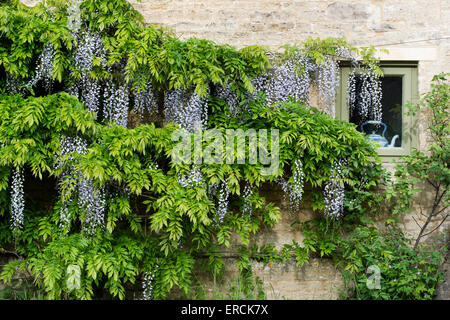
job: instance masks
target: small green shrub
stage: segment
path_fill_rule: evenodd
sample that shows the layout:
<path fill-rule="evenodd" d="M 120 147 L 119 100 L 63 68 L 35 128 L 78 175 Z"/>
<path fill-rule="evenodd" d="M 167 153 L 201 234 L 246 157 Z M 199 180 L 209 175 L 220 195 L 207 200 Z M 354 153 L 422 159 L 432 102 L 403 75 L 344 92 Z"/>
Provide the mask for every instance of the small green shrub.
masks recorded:
<path fill-rule="evenodd" d="M 421 207 L 421 214 L 427 219 L 420 227 L 420 231 L 415 241 L 414 247 L 418 246 L 422 238 L 432 233 L 440 226 L 445 223 L 450 215 L 449 211 L 450 205 L 450 93 L 449 74 L 442 73 L 433 77 L 430 91 L 424 94 L 421 100 L 417 104 L 408 103 L 409 112 L 414 115 L 425 109 L 428 119 L 429 126 L 427 130 L 431 139 L 431 143 L 427 147 L 426 153 L 417 149 L 412 151 L 410 155 L 402 157 L 395 166 L 395 176 L 386 192 L 386 198 L 390 203 L 390 208 L 393 214 L 401 214 L 406 212 L 410 209 L 413 202 L 421 192 L 431 191 L 433 201 L 428 205 L 420 203 Z M 440 221 L 436 227 L 430 228 L 432 220 Z"/>
<path fill-rule="evenodd" d="M 348 239 L 344 240 L 339 246 L 342 251 L 341 260 L 343 264 L 345 277 L 352 280 L 354 286 L 349 296 L 350 299 L 417 300 L 430 300 L 434 297 L 436 286 L 443 278 L 443 273 L 441 269 L 441 265 L 443 258 L 443 253 L 432 248 L 422 247 L 415 249 L 411 248 L 409 242 L 400 230 L 393 226 L 383 232 L 379 232 L 373 227 L 364 227 L 358 228 L 350 234 Z M 379 287 L 375 286 L 373 282 L 379 274 Z"/>

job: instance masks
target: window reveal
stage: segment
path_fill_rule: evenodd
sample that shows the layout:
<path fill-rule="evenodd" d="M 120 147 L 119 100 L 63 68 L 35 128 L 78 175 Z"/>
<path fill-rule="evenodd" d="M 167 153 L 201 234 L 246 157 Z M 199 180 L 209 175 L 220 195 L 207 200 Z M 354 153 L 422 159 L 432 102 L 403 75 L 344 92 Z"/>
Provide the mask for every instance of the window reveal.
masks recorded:
<path fill-rule="evenodd" d="M 405 104 L 418 98 L 417 62 L 381 62 L 381 68 L 383 76 L 377 79 L 358 72 L 351 67 L 343 66 L 341 70 L 340 85 L 336 102 L 336 118 L 354 123 L 357 130 L 366 134 L 368 138 L 382 146 L 376 150 L 384 162 L 389 162 L 398 157 L 409 154 L 413 148 L 417 146 L 417 119 L 409 114 Z"/>
<path fill-rule="evenodd" d="M 402 89 L 403 85 L 401 76 L 385 76 L 380 79 L 382 96 L 381 101 L 381 109 L 382 111 L 380 116 L 381 120 L 371 119 L 370 115 L 359 112 L 357 108 L 359 106 L 361 98 L 357 95 L 355 106 L 349 106 L 349 121 L 357 125 L 357 130 L 365 133 L 372 137 L 377 138 L 376 134 L 386 139 L 387 144 L 379 143 L 382 147 L 402 147 L 402 100 L 403 96 Z M 358 92 L 363 89 L 363 81 L 360 77 L 356 77 L 356 91 Z"/>

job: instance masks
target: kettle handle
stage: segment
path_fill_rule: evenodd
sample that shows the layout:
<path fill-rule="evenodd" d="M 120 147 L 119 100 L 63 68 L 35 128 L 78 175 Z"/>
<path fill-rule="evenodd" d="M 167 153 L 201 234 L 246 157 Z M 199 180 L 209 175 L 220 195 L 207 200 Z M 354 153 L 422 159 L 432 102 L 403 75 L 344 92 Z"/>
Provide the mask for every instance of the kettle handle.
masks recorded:
<path fill-rule="evenodd" d="M 387 125 L 384 123 L 380 121 L 378 121 L 370 120 L 365 122 L 360 125 L 361 129 L 361 130 L 364 134 L 365 132 L 363 128 L 366 124 L 380 124 L 384 126 L 383 132 L 382 135 L 384 138 L 385 134 L 385 133 L 387 129 Z"/>

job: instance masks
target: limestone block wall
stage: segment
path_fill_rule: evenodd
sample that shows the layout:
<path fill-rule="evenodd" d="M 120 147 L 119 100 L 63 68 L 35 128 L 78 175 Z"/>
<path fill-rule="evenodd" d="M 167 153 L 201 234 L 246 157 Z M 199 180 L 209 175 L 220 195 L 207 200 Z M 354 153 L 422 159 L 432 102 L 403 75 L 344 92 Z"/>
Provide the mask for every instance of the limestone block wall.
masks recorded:
<path fill-rule="evenodd" d="M 252 263 L 252 271 L 256 275 L 263 281 L 263 289 L 267 296 L 267 299 L 274 300 L 288 299 L 291 300 L 304 300 L 339 299 L 341 293 L 344 289 L 343 280 L 341 274 L 334 266 L 332 260 L 314 258 L 307 264 L 302 267 L 296 266 L 295 262 L 265 264 L 258 262 Z M 213 279 L 209 276 L 205 274 L 199 274 L 198 276 L 205 289 L 204 296 L 209 299 L 220 298 L 227 299 L 231 285 L 236 285 L 236 280 L 239 275 L 239 270 L 236 264 L 238 260 L 235 258 L 225 258 L 227 266 L 224 272 L 222 280 L 214 284 Z"/>
<path fill-rule="evenodd" d="M 254 261 L 252 265 L 253 274 L 263 280 L 268 299 L 337 299 L 345 287 L 341 272 L 335 268 L 332 260 L 328 259 L 311 258 L 309 262 L 301 267 L 297 266 L 294 260 L 286 263 L 272 263 L 266 264 Z M 291 226 L 295 221 L 304 222 L 316 218 L 321 213 L 313 212 L 310 202 L 305 198 L 300 211 L 292 211 L 288 200 L 286 200 L 280 187 L 268 184 L 262 187 L 261 193 L 267 200 L 276 204 L 280 209 L 282 214 L 281 219 L 272 229 L 262 229 L 256 235 L 254 240 L 258 245 L 273 244 L 278 251 L 285 244 L 292 243 L 292 239 L 301 244 L 304 238 L 298 226 Z M 224 255 L 226 258 L 224 280 L 220 285 L 224 289 L 239 275 L 235 250 L 240 244 L 239 237 L 235 237 L 228 252 Z M 211 278 L 205 275 L 200 275 L 206 288 L 212 293 Z"/>

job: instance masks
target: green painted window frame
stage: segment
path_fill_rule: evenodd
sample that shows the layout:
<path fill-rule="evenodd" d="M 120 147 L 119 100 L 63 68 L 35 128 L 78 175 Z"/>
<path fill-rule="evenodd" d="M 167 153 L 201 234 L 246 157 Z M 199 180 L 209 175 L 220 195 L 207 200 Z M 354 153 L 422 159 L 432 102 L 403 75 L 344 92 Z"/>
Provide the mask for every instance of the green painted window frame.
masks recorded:
<path fill-rule="evenodd" d="M 418 84 L 417 63 L 411 63 L 392 62 L 388 63 L 381 63 L 380 66 L 384 75 L 395 76 L 402 76 L 402 103 L 403 107 L 409 101 L 417 101 L 418 93 Z M 390 162 L 399 157 L 410 154 L 412 149 L 417 147 L 417 121 L 416 117 L 407 114 L 408 112 L 407 108 L 402 108 L 402 148 L 378 148 L 377 151 L 383 162 Z M 349 121 L 349 111 L 347 103 L 347 86 L 349 75 L 351 71 L 351 66 L 342 66 L 340 70 L 340 87 L 337 92 L 336 111 L 336 118 L 342 120 Z"/>

